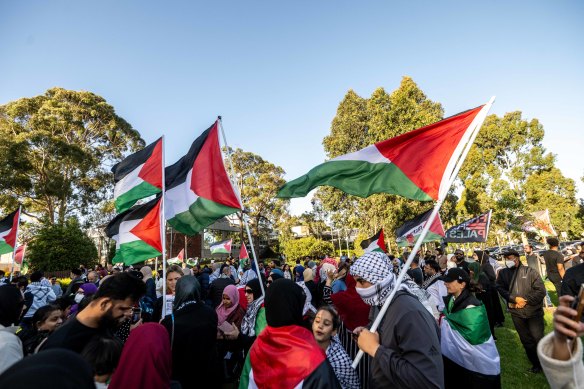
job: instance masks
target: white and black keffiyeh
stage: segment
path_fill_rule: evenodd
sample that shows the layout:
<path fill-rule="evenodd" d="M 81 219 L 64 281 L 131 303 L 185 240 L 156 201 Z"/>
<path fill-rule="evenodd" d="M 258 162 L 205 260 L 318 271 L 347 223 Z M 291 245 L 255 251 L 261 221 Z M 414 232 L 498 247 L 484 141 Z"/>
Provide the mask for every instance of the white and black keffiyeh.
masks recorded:
<path fill-rule="evenodd" d="M 241 331 L 244 335 L 251 336 L 255 336 L 255 325 L 257 314 L 261 306 L 264 301 L 264 296 L 261 296 L 248 305 L 247 310 L 242 322 Z"/>
<path fill-rule="evenodd" d="M 441 275 L 440 273 L 437 273 L 427 278 L 423 283 L 421 287 L 421 288 L 425 290 L 434 283 L 436 279 L 437 279 L 442 276 Z"/>
<path fill-rule="evenodd" d="M 331 342 L 326 351 L 327 358 L 340 384 L 343 389 L 360 389 L 360 382 L 356 370 L 352 368 L 352 361 L 341 344 L 337 334 L 331 338 Z"/>
<path fill-rule="evenodd" d="M 241 277 L 240 281 L 240 285 L 245 285 L 250 281 L 258 277 L 257 276 L 256 272 L 252 269 L 248 269 L 250 270 L 245 271 Z"/>

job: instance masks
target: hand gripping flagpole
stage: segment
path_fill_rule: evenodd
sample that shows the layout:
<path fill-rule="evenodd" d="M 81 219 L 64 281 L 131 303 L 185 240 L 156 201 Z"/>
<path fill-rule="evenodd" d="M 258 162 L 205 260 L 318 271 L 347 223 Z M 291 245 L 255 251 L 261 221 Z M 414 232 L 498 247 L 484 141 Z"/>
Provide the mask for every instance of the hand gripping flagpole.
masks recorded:
<path fill-rule="evenodd" d="M 265 298 L 265 292 L 261 276 L 258 262 L 253 241 L 248 222 L 248 216 L 249 215 L 245 214 L 240 192 L 239 193 L 239 188 L 233 180 L 235 179 L 235 175 L 229 147 L 227 143 L 225 133 L 222 124 L 222 120 L 221 116 L 218 116 L 218 120 L 225 147 L 227 148 L 227 156 L 229 161 L 231 176 L 232 185 L 234 188 L 237 197 L 240 204 L 242 213 L 242 217 L 250 244 L 254 261 L 256 267 L 257 275 L 260 281 L 260 286 L 262 294 Z"/>
<path fill-rule="evenodd" d="M 15 239 L 13 251 L 11 268 L 10 277 L 10 282 L 12 282 L 14 270 L 15 261 L 15 257 L 17 246 L 19 230 L 19 227 L 21 215 L 21 205 L 19 205 L 18 215 L 16 229 Z M 23 261 L 20 266 L 22 266 L 24 261 L 24 252 L 23 254 Z"/>
<path fill-rule="evenodd" d="M 166 282 L 166 227 L 165 204 L 165 154 L 164 147 L 165 143 L 163 134 L 162 139 L 162 186 L 160 226 L 161 235 L 162 253 L 162 276 L 163 282 L 162 299 L 163 303 L 162 308 L 162 317 L 164 317 L 166 313 L 167 304 L 166 299 L 166 289 L 167 291 Z M 158 272 L 158 269 L 155 270 Z"/>
<path fill-rule="evenodd" d="M 466 142 L 461 149 L 457 148 L 458 155 L 453 155 L 448 166 L 453 166 L 451 173 L 447 180 L 448 186 L 440 185 L 439 197 L 424 227 L 400 272 L 396 282 L 395 286 L 381 308 L 370 329 L 371 332 L 376 332 L 389 307 L 405 276 L 416 254 L 420 248 L 434 220 L 438 214 L 440 208 L 462 165 L 478 133 L 495 98 L 494 96 L 491 99 L 476 116 L 469 126 L 471 130 L 466 138 Z M 364 353 L 360 349 L 353 362 L 352 367 L 356 369 Z"/>

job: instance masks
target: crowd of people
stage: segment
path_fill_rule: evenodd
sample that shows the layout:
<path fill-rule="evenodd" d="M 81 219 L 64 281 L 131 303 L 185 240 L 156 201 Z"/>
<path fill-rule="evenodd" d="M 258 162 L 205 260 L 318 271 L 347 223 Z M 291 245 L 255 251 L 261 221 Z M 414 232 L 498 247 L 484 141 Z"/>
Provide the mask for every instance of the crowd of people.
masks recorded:
<path fill-rule="evenodd" d="M 462 249 L 447 255 L 440 249 L 416 254 L 401 283 L 396 283 L 409 254 L 398 257 L 374 250 L 356 258 L 302 258 L 291 265 L 277 258 L 256 267 L 248 260 L 227 259 L 203 266 L 169 266 L 165 272 L 145 266 L 83 268 L 71 269 L 71 282 L 63 289 L 54 276 L 46 278 L 41 270 L 9 280 L 0 271 L 0 388 L 38 387 L 50 382 L 61 388 L 292 388 L 296 387 L 317 388 L 501 388 L 499 355 L 496 346 L 496 330 L 505 320 L 501 298 L 518 333 L 533 374 L 544 371 L 552 387 L 577 387 L 584 384 L 581 336 L 584 332 L 584 324 L 574 319 L 576 311 L 571 307 L 584 279 L 584 252 L 580 249 L 570 260 L 573 266 L 566 270 L 564 256 L 559 252 L 557 239 L 549 238 L 550 249 L 536 255 L 531 246 L 525 246 L 526 267 L 515 250 L 503 252 L 504 267 L 486 251 L 476 250 L 468 257 Z M 544 337 L 543 306 L 548 304 L 543 280 L 544 266 L 561 297 L 554 315 L 554 331 Z M 393 297 L 375 333 L 369 329 L 389 296 Z M 359 349 L 367 354 L 356 370 L 350 365 Z"/>

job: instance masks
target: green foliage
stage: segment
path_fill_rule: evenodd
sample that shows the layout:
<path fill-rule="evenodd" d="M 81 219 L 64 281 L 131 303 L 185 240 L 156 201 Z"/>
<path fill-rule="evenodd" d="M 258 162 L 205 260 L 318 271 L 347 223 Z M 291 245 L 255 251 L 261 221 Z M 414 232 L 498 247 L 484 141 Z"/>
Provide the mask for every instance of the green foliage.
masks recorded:
<path fill-rule="evenodd" d="M 87 268 L 93 267 L 97 262 L 97 250 L 93 242 L 81 229 L 78 222 L 74 219 L 69 219 L 62 225 L 55 224 L 53 225 L 47 224 L 40 228 L 34 239 L 30 242 L 27 252 L 27 256 L 34 270 L 51 271 L 55 271 L 66 270 L 79 267 L 82 263 Z"/>
<path fill-rule="evenodd" d="M 289 240 L 282 243 L 281 248 L 285 256 L 290 260 L 300 259 L 306 256 L 319 257 L 326 255 L 332 255 L 334 252 L 334 248 L 332 243 L 327 241 L 310 236 L 310 237 Z"/>
<path fill-rule="evenodd" d="M 63 224 L 67 218 L 73 215 L 87 217 L 95 207 L 112 190 L 112 177 L 108 167 L 122 158 L 125 152 L 135 150 L 145 144 L 138 133 L 122 118 L 116 115 L 114 109 L 101 97 L 89 92 L 72 91 L 59 88 L 51 88 L 43 95 L 30 98 L 23 98 L 0 106 L 0 177 L 0 208 L 13 209 L 19 201 L 28 213 L 50 224 Z"/>

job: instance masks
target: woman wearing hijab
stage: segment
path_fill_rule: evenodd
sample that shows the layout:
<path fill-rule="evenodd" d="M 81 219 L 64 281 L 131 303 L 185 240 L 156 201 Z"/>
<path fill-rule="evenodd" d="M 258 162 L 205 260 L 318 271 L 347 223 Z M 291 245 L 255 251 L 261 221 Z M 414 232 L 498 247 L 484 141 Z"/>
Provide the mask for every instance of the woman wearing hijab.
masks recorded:
<path fill-rule="evenodd" d="M 393 265 L 387 255 L 381 252 L 369 252 L 358 258 L 349 270 L 355 279 L 357 292 L 365 303 L 371 306 L 370 315 L 371 323 L 376 318 L 381 308 L 394 289 L 398 289 L 375 334 L 362 327 L 358 327 L 354 332 L 358 337 L 358 347 L 372 357 L 369 375 L 369 382 L 373 387 L 444 388 L 444 375 L 442 357 L 438 351 L 440 347 L 439 329 L 434 318 L 420 301 L 418 296 L 411 294 L 409 284 L 396 285 L 396 276 L 393 272 Z"/>
<path fill-rule="evenodd" d="M 279 279 L 273 283 L 266 293 L 266 312 L 267 326 L 257 339 L 250 350 L 239 388 L 274 388 L 291 389 L 296 387 L 309 388 L 340 388 L 339 383 L 329 363 L 323 350 L 319 347 L 310 331 L 301 326 L 305 296 L 302 289 L 291 280 Z"/>
<path fill-rule="evenodd" d="M 109 389 L 120 389 L 139 388 L 146 389 L 171 388 L 172 361 L 171 350 L 168 334 L 164 327 L 157 323 L 146 323 L 133 330 L 123 348 L 119 363 L 112 377 Z"/>
<path fill-rule="evenodd" d="M 92 296 L 97 292 L 97 286 L 93 283 L 86 283 L 81 285 L 75 294 L 74 297 L 75 304 L 71 306 L 70 315 L 74 315 L 82 310 L 88 305 L 91 300 Z"/>
<path fill-rule="evenodd" d="M 62 389 L 95 389 L 92 371 L 89 365 L 76 353 L 72 351 L 64 349 L 53 349 L 44 351 L 29 357 L 15 364 L 0 375 L 0 388 L 23 389 L 51 387 Z M 3 285 L 0 289 L 7 288 Z"/>
<path fill-rule="evenodd" d="M 496 288 L 496 273 L 490 261 L 488 251 L 484 251 L 476 250 L 477 259 L 480 264 L 481 271 L 486 275 L 489 281 L 489 288 L 488 292 L 490 296 L 490 308 L 487 306 L 487 311 L 489 315 L 489 321 L 493 320 L 493 323 L 504 323 L 505 318 L 501 304 L 499 295 Z"/>
<path fill-rule="evenodd" d="M 243 358 L 243 351 L 240 342 L 237 342 L 241 327 L 245 311 L 239 304 L 239 293 L 236 285 L 229 285 L 224 289 L 222 302 L 216 309 L 218 320 L 217 334 L 219 359 L 223 361 L 225 378 L 228 382 L 235 377 L 239 377 Z"/>
<path fill-rule="evenodd" d="M 153 278 L 153 274 L 152 269 L 148 266 L 144 266 L 139 270 L 143 276 L 142 280 L 146 285 L 146 293 L 140 301 L 140 306 L 142 310 L 142 316 L 145 322 L 151 321 L 153 315 L 154 309 L 154 305 L 157 299 L 156 292 L 156 284 Z"/>
<path fill-rule="evenodd" d="M 250 281 L 245 287 L 245 293 L 248 304 L 246 313 L 243 319 L 240 336 L 239 338 L 242 344 L 245 354 L 247 354 L 247 352 L 256 338 L 266 326 L 265 310 L 263 306 L 264 298 L 261 291 L 260 280 L 256 278 Z"/>
<path fill-rule="evenodd" d="M 12 285 L 0 286 L 0 343 L 2 350 L 0 353 L 0 374 L 17 362 L 23 358 L 23 349 L 21 341 L 15 334 L 18 327 L 13 324 L 18 322 L 22 313 L 24 305 L 24 300 L 20 290 Z"/>
<path fill-rule="evenodd" d="M 186 276 L 179 279 L 176 285 L 176 291 L 172 314 L 165 317 L 161 323 L 167 330 L 171 341 L 172 357 L 172 377 L 180 383 L 183 389 L 200 387 L 213 388 L 221 385 L 220 372 L 218 367 L 217 348 L 217 330 L 218 322 L 217 313 L 201 301 L 201 286 L 195 276 Z M 193 367 L 204 373 L 200 375 L 193 374 Z"/>
<path fill-rule="evenodd" d="M 495 312 L 492 297 L 492 288 L 488 278 L 482 271 L 479 262 L 474 262 L 469 263 L 470 279 L 470 289 L 474 294 L 476 298 L 482 302 L 486 310 L 488 318 L 490 331 L 496 341 L 496 338 L 494 329 L 495 325 Z"/>

